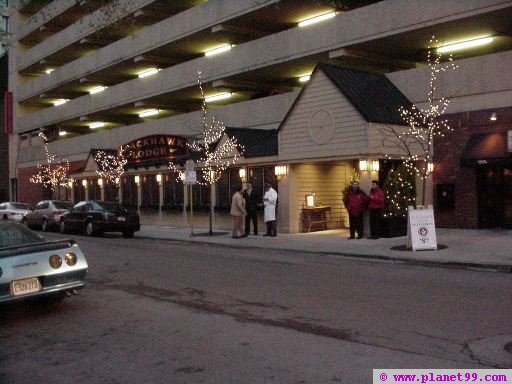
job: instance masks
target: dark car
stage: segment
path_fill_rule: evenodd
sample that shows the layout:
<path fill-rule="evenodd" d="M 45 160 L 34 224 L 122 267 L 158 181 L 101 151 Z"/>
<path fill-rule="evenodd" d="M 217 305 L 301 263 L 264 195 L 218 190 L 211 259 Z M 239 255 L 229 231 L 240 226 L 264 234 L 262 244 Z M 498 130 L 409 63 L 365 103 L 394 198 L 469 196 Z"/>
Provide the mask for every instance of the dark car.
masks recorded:
<path fill-rule="evenodd" d="M 0 226 L 0 304 L 30 299 L 37 299 L 43 304 L 56 304 L 67 296 L 75 293 L 85 285 L 85 279 L 88 269 L 88 265 L 85 257 L 78 245 L 72 240 L 63 240 L 49 241 L 35 233 L 21 224 L 5 221 L 1 221 Z"/>
<path fill-rule="evenodd" d="M 44 231 L 51 229 L 57 229 L 61 220 L 61 217 L 73 207 L 72 203 L 67 201 L 49 200 L 44 200 L 37 203 L 33 211 L 28 213 L 25 218 L 27 226 L 30 228 L 40 228 Z"/>
<path fill-rule="evenodd" d="M 135 212 L 129 211 L 119 204 L 114 202 L 92 201 L 81 201 L 70 210 L 62 216 L 59 225 L 60 233 L 75 232 L 81 232 L 86 234 L 87 236 L 100 235 L 104 232 L 121 232 L 125 238 L 129 238 L 133 237 L 135 232 L 140 230 L 140 222 L 139 215 Z"/>

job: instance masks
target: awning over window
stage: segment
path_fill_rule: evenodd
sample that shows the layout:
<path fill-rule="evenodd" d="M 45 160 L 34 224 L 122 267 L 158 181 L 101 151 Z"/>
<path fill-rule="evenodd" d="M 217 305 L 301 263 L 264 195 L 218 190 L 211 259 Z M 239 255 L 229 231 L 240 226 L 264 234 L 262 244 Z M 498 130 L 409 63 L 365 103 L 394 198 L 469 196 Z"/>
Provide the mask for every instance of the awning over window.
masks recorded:
<path fill-rule="evenodd" d="M 490 165 L 507 165 L 512 166 L 512 153 L 507 151 L 507 135 L 506 131 L 501 133 L 475 134 L 471 136 L 467 143 L 461 159 L 461 167 L 472 167 Z"/>

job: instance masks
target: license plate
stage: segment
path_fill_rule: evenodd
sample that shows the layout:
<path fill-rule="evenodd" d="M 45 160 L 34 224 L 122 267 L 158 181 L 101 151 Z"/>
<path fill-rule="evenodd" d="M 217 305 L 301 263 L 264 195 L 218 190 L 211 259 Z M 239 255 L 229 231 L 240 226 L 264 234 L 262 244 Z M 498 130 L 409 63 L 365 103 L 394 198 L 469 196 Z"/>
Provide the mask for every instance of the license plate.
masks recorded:
<path fill-rule="evenodd" d="M 30 278 L 20 280 L 12 281 L 11 284 L 11 295 L 15 296 L 27 294 L 35 292 L 39 292 L 41 290 L 41 286 L 38 277 Z"/>
<path fill-rule="evenodd" d="M 122 222 L 126 221 L 126 218 L 124 217 L 118 217 L 117 219 L 118 221 L 122 221 Z"/>

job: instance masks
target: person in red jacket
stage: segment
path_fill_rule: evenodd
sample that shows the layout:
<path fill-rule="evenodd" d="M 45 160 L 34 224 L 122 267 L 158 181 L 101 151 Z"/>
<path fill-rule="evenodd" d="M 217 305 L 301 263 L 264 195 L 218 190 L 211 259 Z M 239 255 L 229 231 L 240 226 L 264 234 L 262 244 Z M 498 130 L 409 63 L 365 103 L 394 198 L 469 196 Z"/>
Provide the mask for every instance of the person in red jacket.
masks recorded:
<path fill-rule="evenodd" d="M 363 214 L 366 209 L 368 201 L 368 196 L 359 188 L 359 184 L 357 182 L 353 182 L 348 192 L 343 201 L 347 210 L 349 214 L 350 235 L 349 239 L 355 239 L 355 233 L 357 232 L 359 240 L 363 237 Z"/>
<path fill-rule="evenodd" d="M 378 185 L 378 181 L 374 180 L 372 183 L 372 187 L 369 194 L 370 201 L 368 206 L 370 214 L 370 231 L 371 239 L 379 239 L 381 232 L 381 222 L 382 214 L 384 206 L 384 201 L 385 197 L 383 192 Z"/>

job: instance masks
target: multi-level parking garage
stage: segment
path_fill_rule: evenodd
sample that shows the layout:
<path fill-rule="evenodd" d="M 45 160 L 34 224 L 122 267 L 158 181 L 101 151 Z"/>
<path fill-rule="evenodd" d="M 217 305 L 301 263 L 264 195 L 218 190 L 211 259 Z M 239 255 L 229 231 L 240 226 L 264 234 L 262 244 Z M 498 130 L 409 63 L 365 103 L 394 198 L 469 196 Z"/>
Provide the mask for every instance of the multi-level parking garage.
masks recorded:
<path fill-rule="evenodd" d="M 252 151 L 254 132 L 234 129 L 249 146 L 249 155 L 219 183 L 216 198 L 219 206 L 229 199 L 229 186 L 235 183 L 240 166 L 261 183 L 266 178 L 279 186 L 282 223 L 284 230 L 301 230 L 300 212 L 305 192 L 313 191 L 332 207 L 333 226 L 345 225 L 340 192 L 348 178 L 357 170 L 358 159 L 384 160 L 386 154 L 372 146 L 372 121 L 365 120 L 360 108 L 377 107 L 353 105 L 345 96 L 345 90 L 329 83 L 318 69 L 308 83 L 298 79 L 313 72 L 319 63 L 382 74 L 413 103 L 425 103 L 427 75 L 425 62 L 428 40 L 435 34 L 441 45 L 492 36 L 490 44 L 451 52 L 461 68 L 442 81 L 440 92 L 452 99 L 449 111 L 461 131 L 443 148 L 461 147 L 454 160 L 441 151 L 439 160 L 448 164 L 434 178 L 433 198 L 436 184 L 458 186 L 453 177 L 458 172 L 472 179 L 472 193 L 457 194 L 455 204 L 465 208 L 455 214 L 447 213 L 446 225 L 477 227 L 487 221 L 479 217 L 483 207 L 478 186 L 488 172 L 480 167 L 461 167 L 459 159 L 465 154 L 472 160 L 488 160 L 489 153 L 471 154 L 467 145 L 475 133 L 505 133 L 510 129 L 510 109 L 512 102 L 512 30 L 512 1 L 367 1 L 276 0 L 90 1 L 61 0 L 21 2 L 10 6 L 11 47 L 9 57 L 9 77 L 15 112 L 10 147 L 10 180 L 20 200 L 35 201 L 43 195 L 41 188 L 27 180 L 44 157 L 38 133 L 43 130 L 51 139 L 50 152 L 69 159 L 77 182 L 70 198 L 99 197 L 98 177 L 87 163 L 92 149 L 113 149 L 136 139 L 156 134 L 194 136 L 201 127 L 201 98 L 197 83 L 197 73 L 200 69 L 208 97 L 223 93 L 231 96 L 207 105 L 229 128 L 280 130 L 267 145 L 275 151 Z M 128 204 L 140 206 L 182 206 L 184 195 L 166 174 L 165 159 L 142 167 L 128 169 L 119 198 Z M 332 136 L 320 140 L 312 134 L 313 115 L 323 110 L 332 120 Z M 277 181 L 272 171 L 275 164 L 287 165 L 288 175 Z M 500 180 L 495 183 L 507 184 L 507 161 L 499 163 Z M 304 26 L 300 22 L 325 14 L 324 20 Z M 157 174 L 164 174 L 163 188 L 156 180 Z M 498 113 L 499 120 L 491 121 L 485 116 Z M 198 191 L 199 201 L 207 201 L 204 191 Z M 221 47 L 225 50 L 210 56 L 211 50 Z M 153 70 L 152 76 L 140 77 L 147 70 Z M 142 176 L 142 183 L 134 184 L 135 176 Z M 501 210 L 506 210 L 508 202 L 503 198 Z M 506 150 L 498 158 L 507 159 Z M 155 113 L 144 118 L 143 112 Z M 368 179 L 380 176 L 369 174 Z"/>

